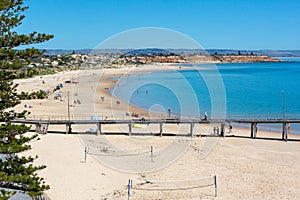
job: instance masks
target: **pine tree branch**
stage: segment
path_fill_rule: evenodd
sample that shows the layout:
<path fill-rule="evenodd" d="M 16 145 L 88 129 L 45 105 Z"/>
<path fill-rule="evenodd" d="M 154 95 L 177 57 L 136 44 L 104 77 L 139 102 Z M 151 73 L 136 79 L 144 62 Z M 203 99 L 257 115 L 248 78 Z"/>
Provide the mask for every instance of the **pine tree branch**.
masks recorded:
<path fill-rule="evenodd" d="M 0 48 L 12 48 L 17 47 L 22 45 L 35 44 L 44 42 L 53 38 L 54 37 L 53 35 L 49 35 L 42 33 L 42 34 L 35 32 L 31 33 L 27 35 L 23 34 L 19 34 L 15 32 L 9 32 L 5 34 L 0 38 Z"/>
<path fill-rule="evenodd" d="M 34 198 L 50 188 L 45 183 L 44 179 L 38 176 L 36 172 L 46 167 L 44 166 L 35 166 L 31 163 L 38 157 L 20 157 L 18 153 L 32 149 L 29 142 L 33 140 L 38 139 L 37 135 L 27 136 L 24 134 L 30 129 L 26 125 L 20 125 L 10 124 L 10 120 L 20 117 L 25 117 L 26 111 L 19 113 L 9 109 L 20 103 L 20 99 L 31 98 L 36 98 L 41 96 L 41 90 L 31 94 L 25 93 L 18 94 L 16 89 L 18 85 L 13 83 L 12 80 L 21 76 L 32 76 L 38 72 L 34 69 L 26 69 L 26 66 L 44 53 L 34 48 L 23 50 L 17 50 L 13 48 L 23 45 L 34 44 L 44 42 L 54 37 L 43 33 L 34 32 L 30 34 L 19 34 L 13 30 L 20 25 L 25 16 L 22 14 L 29 7 L 23 6 L 23 0 L 0 0 L 0 123 L 0 153 L 6 155 L 6 158 L 0 160 L 0 188 L 18 190 L 26 192 Z M 0 199 L 6 199 L 13 194 L 8 191 L 1 191 L 0 195 Z"/>

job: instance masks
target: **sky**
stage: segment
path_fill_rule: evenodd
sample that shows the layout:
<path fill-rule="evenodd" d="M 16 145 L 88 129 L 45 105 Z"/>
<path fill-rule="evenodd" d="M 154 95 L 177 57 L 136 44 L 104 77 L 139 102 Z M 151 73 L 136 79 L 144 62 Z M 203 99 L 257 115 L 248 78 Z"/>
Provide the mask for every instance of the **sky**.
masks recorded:
<path fill-rule="evenodd" d="M 49 49 L 93 49 L 102 42 L 117 34 L 135 29 L 140 29 L 146 27 L 157 27 L 184 35 L 197 42 L 201 46 L 206 49 L 248 49 L 252 50 L 269 49 L 284 49 L 289 50 L 300 49 L 300 0 L 253 0 L 249 1 L 237 0 L 122 0 L 24 0 L 25 5 L 30 7 L 25 13 L 25 18 L 21 26 L 16 29 L 20 33 L 28 33 L 33 31 L 37 31 L 43 33 L 53 34 L 55 38 L 47 42 L 34 46 L 38 48 Z M 164 38 L 157 38 L 157 43 L 163 42 Z M 176 43 L 176 39 L 174 39 L 173 45 Z"/>

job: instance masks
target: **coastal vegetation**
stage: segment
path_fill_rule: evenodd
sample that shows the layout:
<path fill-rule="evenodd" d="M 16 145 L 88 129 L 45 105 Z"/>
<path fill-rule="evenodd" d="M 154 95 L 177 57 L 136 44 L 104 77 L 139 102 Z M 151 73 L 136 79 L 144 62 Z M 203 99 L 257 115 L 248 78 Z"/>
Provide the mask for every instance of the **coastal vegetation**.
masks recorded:
<path fill-rule="evenodd" d="M 8 199 L 16 192 L 26 193 L 35 199 L 50 187 L 45 183 L 44 179 L 38 176 L 37 171 L 45 168 L 45 165 L 35 166 L 31 163 L 38 157 L 27 157 L 20 154 L 31 149 L 29 142 L 38 139 L 38 135 L 26 136 L 25 134 L 30 128 L 24 125 L 15 125 L 10 123 L 10 120 L 17 118 L 25 117 L 29 112 L 25 111 L 19 113 L 16 112 L 11 108 L 20 103 L 21 99 L 41 98 L 45 97 L 42 91 L 33 92 L 29 94 L 24 92 L 20 94 L 17 93 L 17 84 L 13 83 L 13 79 L 31 77 L 40 73 L 40 71 L 27 66 L 35 60 L 42 56 L 43 51 L 33 48 L 29 48 L 22 50 L 15 48 L 24 45 L 34 44 L 44 42 L 54 37 L 43 33 L 34 32 L 27 34 L 19 34 L 14 29 L 19 26 L 24 18 L 23 12 L 29 8 L 24 6 L 22 0 L 1 0 L 0 5 L 0 18 L 1 22 L 0 27 L 0 104 L 0 183 L 0 200 Z"/>
<path fill-rule="evenodd" d="M 180 54 L 170 53 L 162 54 L 164 53 L 138 54 L 132 54 L 134 53 L 127 54 L 111 53 L 109 54 L 75 54 L 43 56 L 39 60 L 35 60 L 30 66 L 30 67 L 37 72 L 36 75 L 40 75 L 46 73 L 53 73 L 57 72 L 62 71 L 76 70 L 80 68 L 110 68 L 133 67 L 137 67 L 145 64 L 166 63 L 186 63 L 190 62 L 197 63 L 225 63 L 232 62 L 230 63 L 243 62 L 279 62 L 279 60 L 265 55 L 243 54 L 242 53 L 238 54 L 206 54 L 198 53 L 200 54 L 187 55 L 184 53 Z M 20 78 L 24 78 L 23 74 Z"/>

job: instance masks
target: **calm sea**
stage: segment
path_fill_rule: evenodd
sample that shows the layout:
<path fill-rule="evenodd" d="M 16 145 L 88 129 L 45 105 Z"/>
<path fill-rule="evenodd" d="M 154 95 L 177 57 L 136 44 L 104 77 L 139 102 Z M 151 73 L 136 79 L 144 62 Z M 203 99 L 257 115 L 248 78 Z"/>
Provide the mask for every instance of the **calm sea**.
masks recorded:
<path fill-rule="evenodd" d="M 180 115 L 202 117 L 204 112 L 207 112 L 209 116 L 218 117 L 224 115 L 229 118 L 235 118 L 239 117 L 246 118 L 300 118 L 300 61 L 289 61 L 291 62 L 271 63 L 235 63 L 211 65 L 193 65 L 193 69 L 158 72 L 148 74 L 125 77 L 121 78 L 119 84 L 111 93 L 118 98 L 125 100 L 130 104 L 138 107 L 156 112 L 168 113 L 170 110 L 172 115 L 182 114 Z M 292 125 L 294 129 L 299 129 L 299 126 Z M 186 66 L 191 65 L 183 65 L 182 69 Z"/>

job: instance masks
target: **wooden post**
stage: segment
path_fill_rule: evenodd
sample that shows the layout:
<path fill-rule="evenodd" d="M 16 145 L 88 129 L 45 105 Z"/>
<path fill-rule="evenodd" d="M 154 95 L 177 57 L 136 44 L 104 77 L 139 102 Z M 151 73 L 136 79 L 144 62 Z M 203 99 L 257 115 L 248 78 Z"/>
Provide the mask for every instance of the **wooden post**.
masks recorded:
<path fill-rule="evenodd" d="M 286 137 L 286 143 L 288 140 L 288 136 L 289 130 L 288 126 L 289 126 L 291 125 L 286 123 L 285 125 Z"/>
<path fill-rule="evenodd" d="M 101 123 L 97 123 L 97 135 L 101 135 L 102 133 L 101 127 Z"/>
<path fill-rule="evenodd" d="M 217 197 L 217 179 L 215 174 L 214 178 L 214 182 L 215 190 L 215 197 Z"/>
<path fill-rule="evenodd" d="M 287 133 L 286 126 L 287 128 L 286 122 L 283 122 L 282 127 L 282 140 L 287 141 L 288 137 L 287 138 Z"/>
<path fill-rule="evenodd" d="M 191 123 L 190 126 L 190 132 L 192 139 L 194 136 L 194 130 L 193 132 L 194 127 L 194 123 Z"/>
<path fill-rule="evenodd" d="M 254 138 L 254 132 L 252 131 L 254 131 L 253 127 L 254 129 L 253 124 L 252 122 L 251 124 L 251 133 L 250 137 L 253 138 Z"/>
<path fill-rule="evenodd" d="M 131 182 L 129 178 L 127 188 L 128 196 L 128 200 L 130 199 L 131 193 L 130 191 L 131 187 Z"/>
<path fill-rule="evenodd" d="M 45 133 L 48 133 L 48 131 L 50 124 L 50 120 L 49 120 L 46 127 Z"/>
<path fill-rule="evenodd" d="M 222 137 L 225 137 L 225 123 L 221 123 L 221 131 L 220 132 Z"/>
<path fill-rule="evenodd" d="M 255 140 L 257 133 L 257 123 L 253 123 L 253 137 Z"/>
<path fill-rule="evenodd" d="M 70 123 L 69 125 L 69 132 L 71 135 L 72 132 L 72 128 Z"/>
<path fill-rule="evenodd" d="M 39 123 L 35 124 L 36 128 L 35 129 L 36 133 L 42 132 L 41 131 L 41 123 Z"/>
<path fill-rule="evenodd" d="M 132 123 L 130 123 L 129 126 L 129 136 L 131 136 L 132 132 Z"/>
<path fill-rule="evenodd" d="M 71 124 L 66 124 L 66 134 L 71 134 L 72 132 Z"/>
<path fill-rule="evenodd" d="M 282 140 L 285 140 L 285 136 L 284 125 L 284 121 L 282 124 Z"/>
<path fill-rule="evenodd" d="M 160 123 L 160 135 L 162 138 L 163 128 L 163 123 Z"/>

